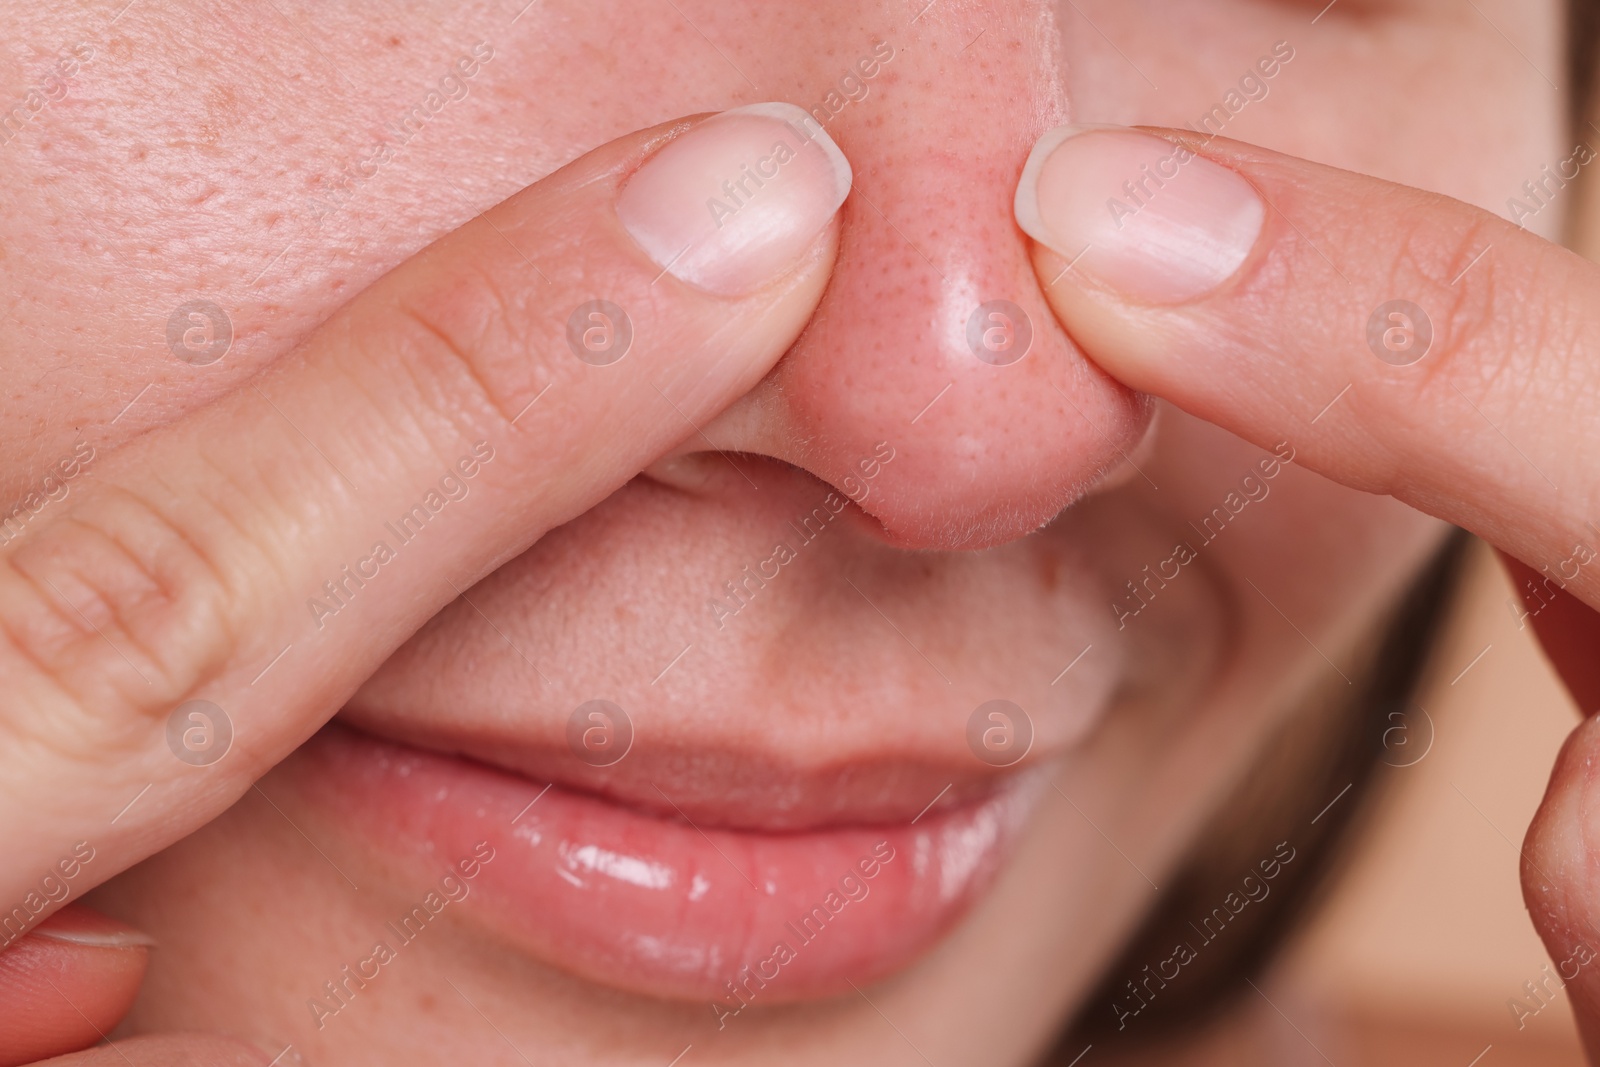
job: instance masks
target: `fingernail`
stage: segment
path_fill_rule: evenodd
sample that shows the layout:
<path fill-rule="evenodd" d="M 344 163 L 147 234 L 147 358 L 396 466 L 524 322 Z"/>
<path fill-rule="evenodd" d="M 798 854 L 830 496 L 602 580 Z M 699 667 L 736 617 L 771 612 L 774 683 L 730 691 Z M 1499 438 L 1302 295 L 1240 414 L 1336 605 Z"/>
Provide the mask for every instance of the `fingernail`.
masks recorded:
<path fill-rule="evenodd" d="M 1233 171 L 1165 139 L 1121 127 L 1066 126 L 1043 135 L 1025 166 L 1015 199 L 1015 217 L 1026 234 L 1074 263 L 1073 270 L 1133 301 L 1161 305 L 1185 303 L 1214 290 L 1236 273 L 1255 245 L 1265 217 L 1264 203 L 1249 182 Z"/>
<path fill-rule="evenodd" d="M 627 182 L 618 199 L 617 212 L 626 230 L 663 270 L 692 285 L 722 295 L 741 295 L 759 289 L 793 268 L 831 220 L 850 191 L 852 171 L 841 150 L 806 111 L 788 103 L 763 103 L 738 108 L 710 118 L 662 148 Z"/>
<path fill-rule="evenodd" d="M 30 932 L 33 936 L 87 947 L 125 949 L 157 946 L 155 939 L 142 931 L 84 906 L 75 903 L 66 905 L 43 921 Z"/>

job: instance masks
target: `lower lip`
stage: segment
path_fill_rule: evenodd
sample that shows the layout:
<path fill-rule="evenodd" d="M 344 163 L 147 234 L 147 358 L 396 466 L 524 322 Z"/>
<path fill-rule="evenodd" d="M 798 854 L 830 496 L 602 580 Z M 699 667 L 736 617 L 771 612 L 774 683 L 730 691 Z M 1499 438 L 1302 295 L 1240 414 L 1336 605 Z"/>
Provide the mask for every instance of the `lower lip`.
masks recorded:
<path fill-rule="evenodd" d="M 831 996 L 903 968 L 939 940 L 990 882 L 1029 808 L 1021 778 L 981 803 L 927 814 L 911 823 L 772 833 L 699 828 L 450 757 L 395 745 L 338 727 L 327 729 L 283 768 L 312 803 L 325 804 L 357 833 L 416 864 L 419 906 L 431 890 L 435 907 L 468 912 L 508 942 L 570 973 L 620 989 L 672 999 L 709 999 L 720 1015 L 748 1006 Z"/>

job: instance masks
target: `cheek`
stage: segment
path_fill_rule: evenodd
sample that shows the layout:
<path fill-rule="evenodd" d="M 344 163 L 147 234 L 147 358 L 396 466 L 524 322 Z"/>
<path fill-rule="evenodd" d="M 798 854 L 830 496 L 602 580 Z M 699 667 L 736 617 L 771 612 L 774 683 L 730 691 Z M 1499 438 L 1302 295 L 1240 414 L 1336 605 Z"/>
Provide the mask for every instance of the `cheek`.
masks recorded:
<path fill-rule="evenodd" d="M 1342 687 L 1341 672 L 1361 683 L 1353 650 L 1359 641 L 1379 633 L 1376 620 L 1416 576 L 1448 530 L 1445 524 L 1390 499 L 1341 487 L 1293 463 L 1281 467 L 1263 501 L 1246 503 L 1238 516 L 1223 523 L 1216 516 L 1232 492 L 1242 499 L 1241 484 L 1267 453 L 1216 428 L 1163 405 L 1156 453 L 1143 468 L 1162 488 L 1157 496 L 1164 523 L 1174 536 L 1195 544 L 1201 564 L 1217 574 L 1238 638 L 1230 699 L 1209 702 L 1211 708 L 1284 708 L 1283 698 L 1271 695 L 1319 676 Z"/>

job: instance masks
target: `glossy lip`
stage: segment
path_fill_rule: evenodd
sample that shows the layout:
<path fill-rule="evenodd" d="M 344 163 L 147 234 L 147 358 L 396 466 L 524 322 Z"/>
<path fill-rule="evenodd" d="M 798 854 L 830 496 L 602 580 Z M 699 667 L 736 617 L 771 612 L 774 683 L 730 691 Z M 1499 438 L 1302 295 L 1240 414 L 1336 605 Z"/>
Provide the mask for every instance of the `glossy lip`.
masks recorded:
<path fill-rule="evenodd" d="M 1039 793 L 1040 773 L 1013 774 L 981 800 L 895 822 L 780 832 L 723 829 L 658 815 L 458 758 L 395 744 L 338 725 L 327 728 L 283 767 L 301 795 L 414 872 L 419 898 L 451 870 L 466 891 L 458 907 L 513 946 L 583 978 L 628 991 L 672 999 L 707 1000 L 720 1016 L 756 1004 L 774 1004 L 837 994 L 907 966 L 955 923 L 992 879 Z"/>
<path fill-rule="evenodd" d="M 399 743 L 445 755 L 456 755 L 542 784 L 549 782 L 650 815 L 691 820 L 701 828 L 775 832 L 800 831 L 856 824 L 905 823 L 931 809 L 929 814 L 978 803 L 992 796 L 1005 774 L 968 759 L 956 764 L 932 754 L 902 753 L 892 761 L 860 754 L 849 760 L 808 767 L 763 752 L 657 739 L 633 749 L 616 765 L 594 767 L 575 759 L 567 746 L 525 736 L 526 731 L 503 732 L 479 725 L 464 729 L 413 723 L 396 723 L 368 714 L 340 721 Z"/>

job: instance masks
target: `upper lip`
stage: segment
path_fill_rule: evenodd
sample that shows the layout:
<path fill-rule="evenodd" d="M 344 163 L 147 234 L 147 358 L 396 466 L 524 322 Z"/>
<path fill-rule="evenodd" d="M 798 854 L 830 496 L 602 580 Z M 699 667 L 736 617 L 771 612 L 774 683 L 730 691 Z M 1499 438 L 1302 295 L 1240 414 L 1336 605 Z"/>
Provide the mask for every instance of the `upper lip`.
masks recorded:
<path fill-rule="evenodd" d="M 620 762 L 608 767 L 592 767 L 576 758 L 564 745 L 432 727 L 396 730 L 394 724 L 360 721 L 355 726 L 403 743 L 460 756 L 538 781 L 594 795 L 656 816 L 685 819 L 698 827 L 764 832 L 793 832 L 840 826 L 908 823 L 927 812 L 964 806 L 990 797 L 1014 774 L 985 766 L 975 759 L 957 760 L 909 756 L 888 758 L 857 756 L 807 767 L 763 753 L 680 743 L 637 743 Z"/>

